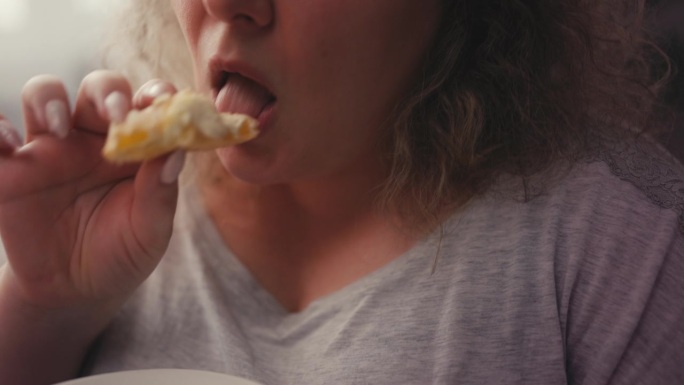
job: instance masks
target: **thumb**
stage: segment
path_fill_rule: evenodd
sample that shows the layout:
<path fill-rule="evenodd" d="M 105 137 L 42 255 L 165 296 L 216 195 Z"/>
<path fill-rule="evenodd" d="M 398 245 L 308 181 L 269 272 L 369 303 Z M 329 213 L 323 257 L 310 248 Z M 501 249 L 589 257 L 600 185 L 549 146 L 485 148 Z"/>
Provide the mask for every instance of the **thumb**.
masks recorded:
<path fill-rule="evenodd" d="M 167 156 L 163 156 L 144 163 L 139 170 L 134 183 L 135 196 L 133 204 L 131 223 L 134 231 L 138 236 L 138 240 L 145 248 L 148 253 L 160 256 L 166 250 L 171 234 L 178 196 L 178 178 L 183 167 L 185 158 L 185 151 L 176 151 Z"/>

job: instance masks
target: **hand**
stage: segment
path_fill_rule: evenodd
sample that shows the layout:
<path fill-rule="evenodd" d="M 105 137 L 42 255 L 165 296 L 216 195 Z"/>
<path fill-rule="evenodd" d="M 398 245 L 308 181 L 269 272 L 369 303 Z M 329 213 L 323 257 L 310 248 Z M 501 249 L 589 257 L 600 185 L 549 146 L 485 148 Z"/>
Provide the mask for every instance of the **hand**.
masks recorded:
<path fill-rule="evenodd" d="M 81 305 L 125 299 L 154 269 L 165 251 L 170 237 L 177 196 L 177 177 L 183 162 L 183 153 L 177 153 L 137 165 L 114 165 L 105 161 L 100 154 L 110 121 L 122 120 L 131 107 L 140 108 L 150 104 L 155 95 L 176 92 L 169 84 L 157 81 L 143 86 L 133 99 L 130 84 L 122 76 L 106 71 L 96 71 L 84 79 L 78 93 L 72 115 L 64 85 L 52 76 L 41 76 L 33 79 L 25 86 L 22 97 L 26 132 L 25 144 L 19 148 L 19 137 L 10 122 L 0 119 L 0 231 L 9 262 L 0 272 L 0 288 L 15 288 L 20 301 L 39 308 L 77 308 Z"/>

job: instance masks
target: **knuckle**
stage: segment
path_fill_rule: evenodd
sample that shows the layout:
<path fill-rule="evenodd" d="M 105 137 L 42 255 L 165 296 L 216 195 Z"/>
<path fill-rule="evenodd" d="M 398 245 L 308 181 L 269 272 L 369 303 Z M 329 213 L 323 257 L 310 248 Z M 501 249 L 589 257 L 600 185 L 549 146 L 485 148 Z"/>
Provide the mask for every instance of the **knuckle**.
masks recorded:
<path fill-rule="evenodd" d="M 114 72 L 109 70 L 105 70 L 99 69 L 100 70 L 95 70 L 89 73 L 83 78 L 82 83 L 87 84 L 100 83 L 109 79 L 116 76 Z"/>
<path fill-rule="evenodd" d="M 43 94 L 64 93 L 64 85 L 61 79 L 54 75 L 45 74 L 32 77 L 23 86 L 21 93 L 23 100 L 33 99 L 35 96 Z"/>
<path fill-rule="evenodd" d="M 175 90 L 175 88 L 173 84 L 172 83 L 162 79 L 155 78 L 148 81 L 143 84 L 140 88 L 141 91 L 148 90 L 156 88 L 158 88 L 170 91 Z"/>
<path fill-rule="evenodd" d="M 98 89 L 111 92 L 113 90 L 123 91 L 129 94 L 131 93 L 131 86 L 127 79 L 121 74 L 115 71 L 99 69 L 91 72 L 83 78 L 81 86 L 88 89 Z"/>
<path fill-rule="evenodd" d="M 170 82 L 160 79 L 152 79 L 143 84 L 136 92 L 134 98 L 134 103 L 139 106 L 142 107 L 152 102 L 152 100 L 164 94 L 173 94 L 177 92 L 175 86 Z"/>

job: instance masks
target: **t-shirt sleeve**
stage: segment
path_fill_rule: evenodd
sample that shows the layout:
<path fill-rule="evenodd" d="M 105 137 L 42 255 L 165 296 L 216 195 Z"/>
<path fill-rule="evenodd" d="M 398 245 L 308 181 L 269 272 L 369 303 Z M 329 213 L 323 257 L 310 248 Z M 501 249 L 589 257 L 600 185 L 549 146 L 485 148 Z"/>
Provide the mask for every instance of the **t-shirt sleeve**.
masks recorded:
<path fill-rule="evenodd" d="M 684 243 L 680 235 L 673 243 L 656 275 L 654 284 L 645 303 L 634 310 L 642 311 L 638 316 L 638 323 L 610 380 L 609 384 L 684 384 L 684 252 Z"/>
<path fill-rule="evenodd" d="M 566 307 L 562 309 L 566 347 L 566 366 L 569 383 L 587 385 L 684 384 L 684 239 L 677 210 L 662 207 L 647 198 L 636 188 L 624 188 L 620 189 L 607 187 L 591 202 L 579 202 L 575 209 L 591 213 L 583 216 L 584 224 L 577 223 L 573 232 L 571 224 L 567 241 L 571 263 L 562 280 Z"/>

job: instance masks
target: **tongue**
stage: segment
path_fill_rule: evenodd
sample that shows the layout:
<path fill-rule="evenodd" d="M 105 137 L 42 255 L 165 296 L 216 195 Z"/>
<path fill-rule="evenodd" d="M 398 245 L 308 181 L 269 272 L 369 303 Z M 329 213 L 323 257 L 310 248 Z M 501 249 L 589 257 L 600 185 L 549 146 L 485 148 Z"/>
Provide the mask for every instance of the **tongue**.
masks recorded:
<path fill-rule="evenodd" d="M 237 74 L 231 74 L 225 86 L 219 91 L 216 101 L 216 107 L 220 112 L 237 113 L 244 114 L 256 118 L 263 109 L 272 99 L 271 94 L 263 87 L 251 80 Z"/>

